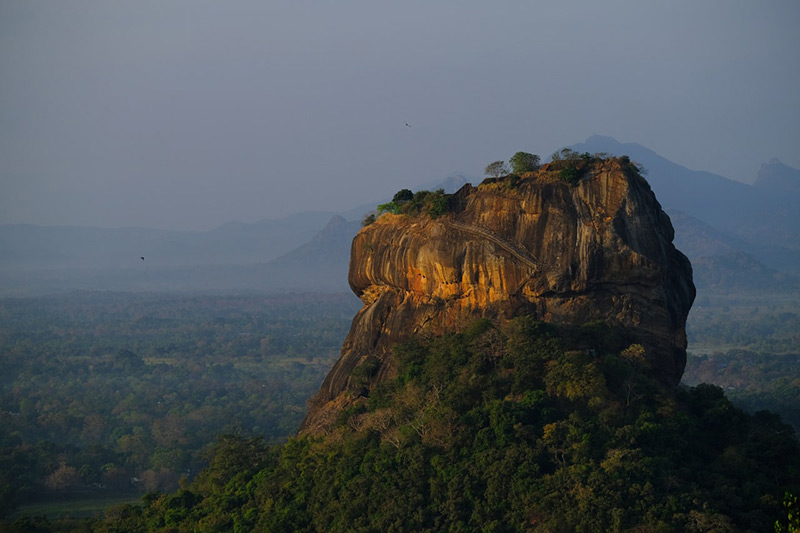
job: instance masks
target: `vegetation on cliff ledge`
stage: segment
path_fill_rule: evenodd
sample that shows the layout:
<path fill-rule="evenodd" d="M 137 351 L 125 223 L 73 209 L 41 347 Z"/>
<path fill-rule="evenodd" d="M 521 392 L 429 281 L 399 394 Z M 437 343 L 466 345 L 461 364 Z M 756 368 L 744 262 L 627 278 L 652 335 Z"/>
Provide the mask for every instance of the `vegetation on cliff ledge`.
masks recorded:
<path fill-rule="evenodd" d="M 325 437 L 292 439 L 282 447 L 269 447 L 259 440 L 225 436 L 217 443 L 209 468 L 175 494 L 149 494 L 141 505 L 118 508 L 94 526 L 94 531 L 727 531 L 767 531 L 785 514 L 781 507 L 785 491 L 799 492 L 800 450 L 792 429 L 768 412 L 749 415 L 731 405 L 719 388 L 703 384 L 691 389 L 667 390 L 648 379 L 641 346 L 620 347 L 613 334 L 599 325 L 558 336 L 550 327 L 522 316 L 501 328 L 482 320 L 463 333 L 411 341 L 396 348 L 399 373 L 341 416 Z M 373 366 L 368 358 L 359 372 L 368 375 Z M 351 393 L 359 394 L 356 372 Z"/>
<path fill-rule="evenodd" d="M 485 172 L 488 178 L 483 181 L 479 187 L 498 187 L 508 191 L 518 188 L 523 178 L 535 177 L 558 180 L 574 187 L 583 179 L 591 175 L 591 171 L 599 164 L 612 160 L 618 161 L 622 168 L 637 174 L 643 174 L 644 170 L 641 166 L 630 161 L 629 157 L 623 156 L 618 158 L 610 157 L 604 153 L 591 154 L 587 152 L 581 153 L 566 148 L 552 154 L 550 163 L 541 166 L 539 155 L 519 151 L 509 159 L 510 169 L 503 160 L 492 162 L 486 167 Z M 454 211 L 459 202 L 454 201 L 455 194 L 446 194 L 442 188 L 435 191 L 420 190 L 415 193 L 407 189 L 402 189 L 395 194 L 392 201 L 378 205 L 376 211 L 367 214 L 362 221 L 363 227 L 372 224 L 382 213 L 390 213 L 398 215 L 423 215 L 437 218 L 449 212 Z"/>
<path fill-rule="evenodd" d="M 395 214 L 422 214 L 436 218 L 448 212 L 448 199 L 451 195 L 445 194 L 444 189 L 439 189 L 434 192 L 423 190 L 413 193 L 407 189 L 402 189 L 395 194 L 392 201 L 384 204 L 380 204 L 377 208 L 377 213 L 380 214 L 387 212 Z"/>

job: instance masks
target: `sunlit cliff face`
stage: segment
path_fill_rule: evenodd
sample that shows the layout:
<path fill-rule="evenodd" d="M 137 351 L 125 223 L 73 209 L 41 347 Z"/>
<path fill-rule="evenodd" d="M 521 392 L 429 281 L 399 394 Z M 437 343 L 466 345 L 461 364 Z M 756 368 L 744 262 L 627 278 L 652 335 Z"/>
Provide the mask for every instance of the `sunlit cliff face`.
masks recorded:
<path fill-rule="evenodd" d="M 391 346 L 420 332 L 456 331 L 481 316 L 501 320 L 524 314 L 555 324 L 573 326 L 598 321 L 625 328 L 631 339 L 644 345 L 655 372 L 667 384 L 678 384 L 685 364 L 685 320 L 695 295 L 689 261 L 672 246 L 673 229 L 645 180 L 622 159 L 596 161 L 576 186 L 563 183 L 547 167 L 527 175 L 515 185 L 503 180 L 460 190 L 457 211 L 438 217 L 385 214 L 360 232 L 353 240 L 349 279 L 352 288 L 365 304 L 355 318 L 340 358 L 324 382 L 300 431 L 313 432 L 350 401 L 340 396 L 348 390 L 350 373 L 368 356 L 377 357 L 381 362 L 372 385 L 394 375 Z"/>

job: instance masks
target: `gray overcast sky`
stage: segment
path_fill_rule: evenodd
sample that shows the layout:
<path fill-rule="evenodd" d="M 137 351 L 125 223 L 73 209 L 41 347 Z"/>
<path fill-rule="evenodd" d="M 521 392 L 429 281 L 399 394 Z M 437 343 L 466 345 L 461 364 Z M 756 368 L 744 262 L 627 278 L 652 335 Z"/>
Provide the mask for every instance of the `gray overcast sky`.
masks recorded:
<path fill-rule="evenodd" d="M 504 1 L 268 1 L 138 0 L 134 2 L 1 0 L 0 21 L 0 222 L 207 229 L 232 220 L 251 222 L 306 210 L 342 211 L 460 171 L 478 177 L 487 163 L 523 150 L 545 155 L 598 133 L 643 144 L 682 165 L 751 183 L 761 164 L 773 157 L 800 168 L 800 3 L 796 1 Z"/>

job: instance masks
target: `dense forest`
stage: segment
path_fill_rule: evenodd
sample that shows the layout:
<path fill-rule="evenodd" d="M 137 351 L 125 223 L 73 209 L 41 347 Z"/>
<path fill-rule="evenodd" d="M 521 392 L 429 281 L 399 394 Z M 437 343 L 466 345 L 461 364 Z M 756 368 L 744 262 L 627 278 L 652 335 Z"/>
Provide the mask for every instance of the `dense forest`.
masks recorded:
<path fill-rule="evenodd" d="M 717 524 L 719 531 L 768 527 L 786 513 L 781 504 L 784 487 L 798 494 L 797 443 L 789 426 L 761 409 L 776 411 L 788 423 L 800 428 L 800 338 L 800 311 L 792 295 L 763 295 L 705 293 L 689 319 L 690 352 L 684 383 L 695 387 L 668 392 L 649 385 L 636 361 L 636 348 L 626 351 L 589 327 L 580 336 L 601 343 L 593 356 L 541 324 L 519 321 L 500 329 L 483 322 L 464 334 L 418 341 L 396 349 L 404 369 L 397 381 L 374 392 L 365 404 L 341 417 L 338 430 L 322 439 L 285 439 L 296 431 L 310 398 L 334 361 L 359 303 L 352 295 L 164 295 L 85 292 L 54 297 L 0 300 L 0 509 L 8 521 L 0 524 L 0 531 L 250 530 L 313 529 L 328 520 L 331 530 L 366 530 L 437 529 L 472 530 L 479 522 L 494 530 L 554 530 L 557 515 L 572 529 L 702 530 L 703 524 Z M 112 494 L 129 495 L 143 504 L 111 508 L 105 518 L 31 518 L 13 510 L 68 497 L 77 500 Z M 342 498 L 353 504 L 339 509 L 334 502 Z M 369 361 L 355 375 L 369 376 Z M 302 481 L 291 488 L 280 483 L 290 479 Z"/>
<path fill-rule="evenodd" d="M 355 407 L 342 414 L 333 430 L 321 437 L 292 438 L 282 446 L 269 446 L 262 438 L 220 437 L 209 467 L 174 494 L 149 493 L 140 505 L 113 508 L 103 520 L 73 524 L 91 531 L 764 531 L 785 523 L 784 493 L 800 491 L 800 447 L 791 427 L 769 412 L 748 414 L 732 405 L 720 388 L 707 384 L 688 389 L 665 388 L 649 378 L 642 346 L 632 345 L 620 350 L 614 336 L 599 326 L 565 333 L 522 316 L 502 328 L 481 320 L 464 333 L 417 339 L 397 347 L 398 377 L 381 385 Z M 374 365 L 367 359 L 356 372 L 367 376 Z"/>
<path fill-rule="evenodd" d="M 139 492 L 177 489 L 179 477 L 192 476 L 205 465 L 204 452 L 220 432 L 259 436 L 270 442 L 278 442 L 294 432 L 304 414 L 306 400 L 318 387 L 337 355 L 359 301 L 350 295 L 220 296 L 140 295 L 109 293 L 77 293 L 60 297 L 0 300 L 0 419 L 0 518 L 25 501 L 78 493 Z"/>
<path fill-rule="evenodd" d="M 723 387 L 731 401 L 751 412 L 767 409 L 777 413 L 800 433 L 800 302 L 798 293 L 767 294 L 747 292 L 743 293 L 706 291 L 693 308 L 687 327 L 690 349 L 683 383 L 690 385 L 712 383 Z"/>

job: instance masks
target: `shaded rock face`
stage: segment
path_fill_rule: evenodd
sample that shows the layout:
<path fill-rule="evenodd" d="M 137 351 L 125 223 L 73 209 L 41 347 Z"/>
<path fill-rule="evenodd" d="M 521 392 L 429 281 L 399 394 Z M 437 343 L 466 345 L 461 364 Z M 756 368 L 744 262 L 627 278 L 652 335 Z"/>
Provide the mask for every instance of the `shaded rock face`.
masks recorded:
<path fill-rule="evenodd" d="M 340 358 L 326 378 L 301 427 L 300 433 L 321 433 L 340 411 L 367 394 L 372 386 L 395 375 L 391 346 L 417 334 L 457 331 L 481 316 L 502 321 L 525 313 L 555 325 L 574 326 L 599 321 L 624 328 L 631 341 L 644 345 L 655 372 L 669 386 L 679 383 L 686 361 L 685 321 L 695 295 L 690 261 L 672 245 L 673 227 L 645 180 L 623 159 L 607 159 L 594 164 L 575 187 L 562 182 L 546 166 L 513 185 L 511 180 L 487 180 L 476 189 L 468 185 L 450 198 L 455 211 L 437 218 L 386 214 L 357 234 L 352 244 L 349 278 L 351 287 L 365 304 L 355 317 Z M 370 365 L 366 385 L 362 374 L 356 384 L 352 372 L 361 365 Z"/>

